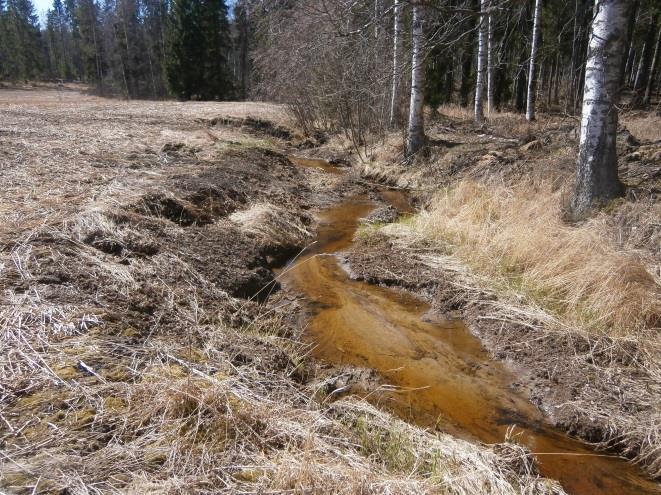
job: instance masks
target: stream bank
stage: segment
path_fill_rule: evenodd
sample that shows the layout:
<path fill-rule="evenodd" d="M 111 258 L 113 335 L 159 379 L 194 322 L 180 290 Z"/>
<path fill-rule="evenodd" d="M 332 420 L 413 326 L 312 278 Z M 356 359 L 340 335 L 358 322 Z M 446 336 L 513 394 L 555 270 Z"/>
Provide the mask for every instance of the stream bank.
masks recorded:
<path fill-rule="evenodd" d="M 315 357 L 337 365 L 353 365 L 378 371 L 385 383 L 394 388 L 387 392 L 372 390 L 367 395 L 371 401 L 395 412 L 402 418 L 428 428 L 438 428 L 458 436 L 488 443 L 497 443 L 512 437 L 536 454 L 542 475 L 560 481 L 568 493 L 580 495 L 615 494 L 659 494 L 657 485 L 647 480 L 639 470 L 617 457 L 599 454 L 587 445 L 573 439 L 554 429 L 521 391 L 512 387 L 518 378 L 510 369 L 493 360 L 461 320 L 448 319 L 431 314 L 427 303 L 405 292 L 351 280 L 333 254 L 347 250 L 364 256 L 376 252 L 369 242 L 353 242 L 359 221 L 378 205 L 364 196 L 357 196 L 320 212 L 316 243 L 284 270 L 281 276 L 285 289 L 302 293 L 310 305 L 311 316 L 306 320 L 304 338 L 313 345 Z M 391 190 L 380 196 L 382 201 L 405 209 L 406 202 L 404 195 Z M 353 267 L 353 256 L 349 254 L 349 270 Z"/>

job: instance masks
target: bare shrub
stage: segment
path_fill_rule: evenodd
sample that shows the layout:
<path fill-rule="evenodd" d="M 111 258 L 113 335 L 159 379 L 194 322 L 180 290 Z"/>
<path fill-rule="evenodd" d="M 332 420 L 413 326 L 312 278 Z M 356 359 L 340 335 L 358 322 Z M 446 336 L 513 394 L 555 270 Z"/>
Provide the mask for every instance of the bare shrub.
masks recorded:
<path fill-rule="evenodd" d="M 264 17 L 261 26 L 261 33 L 269 42 L 261 44 L 255 55 L 255 65 L 259 75 L 258 96 L 287 103 L 297 122 L 306 133 L 311 134 L 317 127 L 329 132 L 342 131 L 349 137 L 354 148 L 361 149 L 370 135 L 381 135 L 387 127 L 389 117 L 390 79 L 392 72 L 391 64 L 383 63 L 391 57 L 392 40 L 386 25 L 390 26 L 390 16 L 385 14 L 375 18 L 373 2 L 354 2 L 351 9 L 341 1 L 327 2 L 309 2 L 304 6 L 288 9 L 282 8 Z"/>

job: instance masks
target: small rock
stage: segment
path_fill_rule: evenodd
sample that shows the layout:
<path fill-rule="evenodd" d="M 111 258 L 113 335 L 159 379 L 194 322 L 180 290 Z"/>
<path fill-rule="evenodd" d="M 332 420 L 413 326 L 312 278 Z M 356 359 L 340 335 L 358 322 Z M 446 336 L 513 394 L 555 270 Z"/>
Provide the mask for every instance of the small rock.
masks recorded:
<path fill-rule="evenodd" d="M 399 211 L 395 207 L 391 206 L 385 206 L 387 207 L 382 207 L 375 210 L 362 220 L 362 223 L 366 223 L 370 224 L 377 223 L 392 223 L 397 219 L 399 215 Z"/>

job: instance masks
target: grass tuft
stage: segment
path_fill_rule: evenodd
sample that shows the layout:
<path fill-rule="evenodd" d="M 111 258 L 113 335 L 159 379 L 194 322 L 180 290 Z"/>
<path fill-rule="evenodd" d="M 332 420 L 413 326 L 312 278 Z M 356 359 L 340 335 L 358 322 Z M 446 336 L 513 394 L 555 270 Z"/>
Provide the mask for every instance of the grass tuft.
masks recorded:
<path fill-rule="evenodd" d="M 414 228 L 420 235 L 446 244 L 453 255 L 465 262 L 478 274 L 487 275 L 500 289 L 522 295 L 555 315 L 567 326 L 591 332 L 604 332 L 614 335 L 628 335 L 659 326 L 661 310 L 658 261 L 642 250 L 636 249 L 617 235 L 622 233 L 605 213 L 579 225 L 568 225 L 563 221 L 561 207 L 563 191 L 544 181 L 524 181 L 511 186 L 463 181 L 445 189 L 436 196 L 430 208 L 417 218 Z M 654 208 L 658 219 L 661 209 L 657 204 Z M 647 219 L 652 222 L 654 217 L 652 213 Z"/>

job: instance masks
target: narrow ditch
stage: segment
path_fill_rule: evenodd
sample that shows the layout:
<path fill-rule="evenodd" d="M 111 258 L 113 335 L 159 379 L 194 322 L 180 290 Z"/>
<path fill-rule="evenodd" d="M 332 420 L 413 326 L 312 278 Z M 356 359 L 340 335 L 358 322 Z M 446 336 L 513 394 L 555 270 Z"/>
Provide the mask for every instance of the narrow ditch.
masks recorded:
<path fill-rule="evenodd" d="M 551 427 L 539 411 L 525 397 L 514 392 L 510 386 L 517 378 L 503 364 L 491 359 L 479 341 L 460 320 L 428 321 L 428 305 L 418 298 L 393 289 L 374 286 L 350 279 L 333 254 L 349 247 L 361 219 L 377 207 L 377 203 L 364 196 L 357 196 L 321 212 L 316 242 L 310 250 L 290 264 L 281 275 L 281 283 L 305 296 L 310 305 L 312 316 L 306 329 L 306 337 L 315 347 L 316 357 L 336 365 L 348 364 L 374 369 L 389 383 L 397 387 L 396 391 L 377 397 L 402 418 L 426 427 L 439 427 L 458 436 L 488 443 L 499 443 L 513 432 L 515 440 L 524 444 L 537 456 L 541 475 L 559 481 L 568 493 L 578 495 L 639 495 L 660 493 L 658 485 L 648 479 L 641 470 L 621 458 L 596 451 L 587 444 L 572 438 Z M 402 210 L 408 202 L 401 192 L 381 191 L 383 201 Z M 300 165 L 329 170 L 330 165 L 292 160 Z"/>

